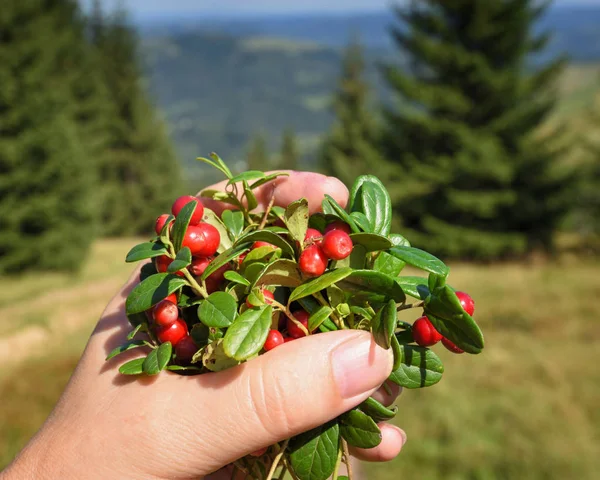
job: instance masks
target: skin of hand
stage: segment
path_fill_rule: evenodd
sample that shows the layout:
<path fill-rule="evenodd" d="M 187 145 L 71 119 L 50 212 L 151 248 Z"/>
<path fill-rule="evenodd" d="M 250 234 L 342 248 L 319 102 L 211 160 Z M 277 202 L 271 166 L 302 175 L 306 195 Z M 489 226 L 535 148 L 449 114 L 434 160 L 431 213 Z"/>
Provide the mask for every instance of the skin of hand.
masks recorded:
<path fill-rule="evenodd" d="M 345 330 L 305 337 L 283 345 L 248 362 L 221 372 L 194 376 L 182 376 L 166 372 L 151 378 L 134 378 L 121 375 L 117 366 L 142 354 L 135 349 L 105 363 L 105 358 L 112 349 L 124 342 L 129 326 L 124 310 L 125 298 L 138 281 L 137 269 L 127 283 L 107 306 L 90 339 L 70 381 L 53 411 L 40 430 L 6 470 L 0 474 L 2 480 L 85 478 L 154 479 L 231 478 L 230 464 L 240 457 L 325 423 L 373 396 L 388 406 L 393 403 L 400 390 L 394 386 L 387 392 L 381 387 L 391 372 L 392 354 L 377 346 L 368 332 Z M 298 198 L 307 197 L 311 213 L 318 211 L 324 193 L 330 194 L 342 205 L 347 204 L 348 190 L 337 179 L 309 172 L 288 172 L 290 176 L 277 179 L 261 187 L 257 193 L 260 206 L 264 209 L 273 196 L 277 205 L 285 206 Z M 381 423 L 382 443 L 370 450 L 353 449 L 351 454 L 360 459 L 370 461 L 389 461 L 397 455 L 406 440 L 404 432 L 395 426 Z M 226 207 L 208 199 L 202 199 L 203 203 L 219 213 Z M 223 188 L 223 183 L 210 188 Z"/>

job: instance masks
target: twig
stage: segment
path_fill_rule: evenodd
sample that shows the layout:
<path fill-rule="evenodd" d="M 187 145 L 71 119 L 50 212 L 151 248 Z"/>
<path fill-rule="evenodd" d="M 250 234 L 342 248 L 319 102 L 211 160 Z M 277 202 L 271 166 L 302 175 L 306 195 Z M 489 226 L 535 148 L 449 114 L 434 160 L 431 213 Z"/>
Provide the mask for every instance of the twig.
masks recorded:
<path fill-rule="evenodd" d="M 190 284 L 191 288 L 193 289 L 196 294 L 200 295 L 205 298 L 209 297 L 208 296 L 206 289 L 200 286 L 195 279 L 187 269 L 182 269 L 184 270 L 181 270 L 186 278 Z"/>
<path fill-rule="evenodd" d="M 269 203 L 263 217 L 261 222 L 258 228 L 260 230 L 264 229 L 268 219 L 268 217 L 272 208 L 274 204 L 275 199 L 274 195 L 272 195 Z"/>
<path fill-rule="evenodd" d="M 289 439 L 284 442 L 279 452 L 274 459 L 267 477 L 266 480 L 272 480 L 274 474 L 282 457 L 285 452 L 286 449 L 289 442 Z"/>
<path fill-rule="evenodd" d="M 284 463 L 293 480 L 299 480 L 291 466 L 286 458 L 284 458 Z"/>
<path fill-rule="evenodd" d="M 348 480 L 352 480 L 353 478 L 350 456 L 347 443 L 346 440 L 342 439 L 342 447 L 344 455 L 344 462 L 347 468 L 348 478 Z"/>
<path fill-rule="evenodd" d="M 408 304 L 402 305 L 397 308 L 397 311 L 400 311 L 415 308 L 419 308 L 423 306 L 424 305 L 424 301 L 423 301 L 412 304 Z"/>
<path fill-rule="evenodd" d="M 338 480 L 339 473 L 339 469 L 341 464 L 342 456 L 342 452 L 343 454 L 342 448 L 338 448 L 338 453 L 334 470 L 332 479 L 334 480 Z"/>

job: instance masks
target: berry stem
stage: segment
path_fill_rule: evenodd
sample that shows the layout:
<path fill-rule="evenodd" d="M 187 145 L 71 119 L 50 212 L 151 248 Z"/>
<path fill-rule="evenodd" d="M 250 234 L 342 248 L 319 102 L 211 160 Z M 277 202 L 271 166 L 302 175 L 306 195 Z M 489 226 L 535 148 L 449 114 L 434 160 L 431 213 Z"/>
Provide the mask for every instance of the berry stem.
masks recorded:
<path fill-rule="evenodd" d="M 272 480 L 274 474 L 278 466 L 280 461 L 284 454 L 289 442 L 288 438 L 283 444 L 280 450 L 274 459 L 268 474 L 266 478 L 266 480 Z"/>
<path fill-rule="evenodd" d="M 264 214 L 261 222 L 258 228 L 260 230 L 264 229 L 266 225 L 270 212 L 274 204 L 275 199 L 274 195 L 272 195 L 270 201 Z"/>
<path fill-rule="evenodd" d="M 293 480 L 299 480 L 291 466 L 286 456 L 284 459 L 284 465 L 285 465 Z"/>
<path fill-rule="evenodd" d="M 404 304 L 397 307 L 397 311 L 401 311 L 414 308 L 419 308 L 423 307 L 425 302 L 423 301 L 419 302 L 418 302 L 411 304 Z"/>
<path fill-rule="evenodd" d="M 339 328 L 343 330 L 343 329 L 347 329 L 347 328 L 344 323 L 339 317 L 335 311 L 336 310 L 333 310 L 330 316 Z M 320 292 L 316 292 L 318 293 L 313 294 L 313 296 L 322 306 L 326 306 L 331 307 L 327 301 L 325 300 Z"/>
<path fill-rule="evenodd" d="M 338 480 L 339 474 L 339 469 L 341 465 L 342 455 L 343 451 L 341 447 L 339 448 L 338 449 L 338 453 L 336 461 L 335 468 L 333 473 L 332 480 Z"/>
<path fill-rule="evenodd" d="M 279 309 L 302 330 L 305 335 L 309 335 L 310 333 L 304 326 L 302 323 L 297 320 L 296 319 L 291 312 L 291 310 L 287 307 L 273 299 L 274 300 L 269 300 L 269 303 L 275 307 Z"/>
<path fill-rule="evenodd" d="M 208 296 L 207 290 L 206 290 L 205 286 L 201 286 L 198 283 L 195 279 L 187 269 L 183 269 L 182 271 L 184 275 L 190 284 L 190 285 L 192 289 L 196 294 L 200 295 L 204 298 L 207 298 Z M 204 285 L 204 281 L 203 284 Z"/>
<path fill-rule="evenodd" d="M 348 480 L 352 480 L 353 476 L 351 464 L 351 460 L 349 452 L 348 445 L 345 439 L 341 440 L 344 457 L 344 462 L 347 468 L 347 472 Z"/>

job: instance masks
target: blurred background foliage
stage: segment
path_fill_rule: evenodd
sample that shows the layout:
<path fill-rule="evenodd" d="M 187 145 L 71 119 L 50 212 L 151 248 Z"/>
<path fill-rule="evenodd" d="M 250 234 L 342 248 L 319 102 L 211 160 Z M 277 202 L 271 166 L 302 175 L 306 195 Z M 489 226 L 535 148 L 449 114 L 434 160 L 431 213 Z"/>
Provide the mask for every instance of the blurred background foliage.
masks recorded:
<path fill-rule="evenodd" d="M 172 198 L 221 180 L 194 159 L 216 150 L 235 170 L 289 168 L 321 171 L 351 183 L 358 174 L 375 173 L 385 182 L 393 197 L 397 228 L 414 243 L 451 261 L 453 284 L 473 294 L 488 346 L 482 356 L 443 358 L 448 367 L 443 383 L 429 390 L 403 393 L 398 421 L 410 435 L 404 453 L 392 464 L 366 467 L 368 478 L 481 479 L 598 478 L 600 374 L 593 361 L 600 348 L 599 310 L 594 299 L 600 294 L 600 62 L 600 5 L 550 4 L 533 0 L 437 0 L 396 2 L 396 7 L 370 13 L 270 15 L 239 17 L 172 16 L 145 20 L 96 1 L 81 5 L 73 0 L 3 0 L 0 10 L 0 365 L 0 467 L 7 464 L 43 421 L 66 383 L 97 317 L 130 270 L 122 258 L 138 236 L 149 236 L 156 216 L 169 209 Z"/>

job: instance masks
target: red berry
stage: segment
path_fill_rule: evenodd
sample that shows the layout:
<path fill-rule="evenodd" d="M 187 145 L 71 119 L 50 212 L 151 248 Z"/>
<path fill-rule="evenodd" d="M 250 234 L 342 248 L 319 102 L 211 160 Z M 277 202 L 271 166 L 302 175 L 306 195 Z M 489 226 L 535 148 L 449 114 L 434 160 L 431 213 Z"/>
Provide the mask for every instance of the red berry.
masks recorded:
<path fill-rule="evenodd" d="M 456 293 L 461 305 L 466 312 L 470 315 L 472 316 L 474 314 L 474 310 L 475 306 L 474 301 L 471 296 L 464 292 L 458 291 Z"/>
<path fill-rule="evenodd" d="M 269 351 L 280 345 L 284 344 L 284 338 L 282 334 L 277 330 L 270 330 L 267 337 L 264 347 L 265 351 Z"/>
<path fill-rule="evenodd" d="M 192 257 L 192 263 L 190 267 L 188 267 L 191 272 L 194 276 L 201 276 L 204 272 L 210 263 L 214 259 L 211 255 L 211 257 Z"/>
<path fill-rule="evenodd" d="M 183 320 L 179 319 L 175 321 L 175 322 L 168 326 L 162 327 L 158 327 L 156 331 L 157 337 L 160 343 L 172 342 L 170 343 L 175 346 L 186 336 L 188 335 L 188 329 L 186 324 Z"/>
<path fill-rule="evenodd" d="M 350 237 L 347 233 L 341 230 L 333 230 L 324 235 L 322 246 L 323 251 L 330 259 L 337 260 L 341 260 L 346 258 L 351 254 L 353 247 L 352 239 Z"/>
<path fill-rule="evenodd" d="M 259 457 L 265 454 L 268 449 L 268 447 L 265 447 L 251 453 L 250 455 L 254 457 Z"/>
<path fill-rule="evenodd" d="M 206 280 L 206 286 L 207 292 L 210 296 L 210 294 L 220 290 L 221 282 L 218 280 L 214 278 L 213 279 L 211 274 Z"/>
<path fill-rule="evenodd" d="M 165 255 L 161 255 L 161 256 L 155 258 L 155 264 L 156 268 L 159 273 L 163 273 L 167 272 L 167 269 L 170 264 L 173 260 L 169 257 Z M 175 275 L 183 277 L 184 275 L 183 271 L 179 271 L 175 273 Z"/>
<path fill-rule="evenodd" d="M 457 354 L 461 354 L 465 352 L 464 351 L 458 347 L 452 342 L 446 338 L 444 336 L 441 341 L 444 346 L 450 351 Z"/>
<path fill-rule="evenodd" d="M 179 362 L 184 363 L 190 363 L 194 355 L 198 350 L 198 348 L 193 339 L 189 334 L 180 340 L 177 344 L 175 348 L 176 357 Z"/>
<path fill-rule="evenodd" d="M 202 220 L 204 212 L 204 207 L 198 198 L 192 196 L 186 195 L 178 198 L 174 203 L 172 207 L 172 212 L 174 216 L 177 216 L 183 207 L 192 201 L 196 202 L 196 208 L 190 220 L 190 225 L 195 225 L 199 224 Z"/>
<path fill-rule="evenodd" d="M 301 254 L 299 258 L 299 267 L 303 274 L 313 276 L 319 276 L 323 274 L 327 267 L 328 258 L 327 257 L 319 245 L 314 244 L 307 247 Z"/>
<path fill-rule="evenodd" d="M 419 345 L 425 347 L 434 345 L 444 338 L 434 327 L 430 321 L 426 316 L 422 316 L 413 323 L 412 330 L 414 340 Z"/>
<path fill-rule="evenodd" d="M 284 339 L 284 343 L 287 343 L 291 341 L 295 340 L 295 338 L 289 336 L 285 336 Z"/>
<path fill-rule="evenodd" d="M 317 230 L 312 228 L 308 228 L 305 237 L 305 244 L 307 245 L 315 243 L 317 244 L 321 244 L 322 240 L 323 234 Z"/>
<path fill-rule="evenodd" d="M 237 259 L 238 263 L 241 264 L 242 264 L 247 255 L 247 251 L 246 253 L 240 254 Z"/>
<path fill-rule="evenodd" d="M 266 289 L 262 289 L 261 291 L 264 297 L 266 305 L 267 304 L 272 304 L 273 299 L 274 300 L 274 293 Z M 246 300 L 246 304 L 249 308 L 253 308 L 254 306 L 250 303 L 248 297 Z"/>
<path fill-rule="evenodd" d="M 160 235 L 164 227 L 169 216 L 168 214 L 164 214 L 160 216 L 159 216 L 156 221 L 155 228 L 157 235 Z"/>
<path fill-rule="evenodd" d="M 349 225 L 344 222 L 340 221 L 334 221 L 326 226 L 324 233 L 326 234 L 330 232 L 331 231 L 341 230 L 349 235 L 351 233 L 351 229 Z"/>
<path fill-rule="evenodd" d="M 157 325 L 162 326 L 167 326 L 172 324 L 179 319 L 179 313 L 178 308 L 176 304 L 170 301 L 165 299 L 156 304 L 153 309 L 152 314 L 154 320 Z"/>
<path fill-rule="evenodd" d="M 201 223 L 198 225 L 190 225 L 185 233 L 182 245 L 190 248 L 192 255 L 207 257 L 215 254 L 220 244 L 220 235 L 217 229 L 212 225 L 205 223 Z"/>
<path fill-rule="evenodd" d="M 225 272 L 226 272 L 232 269 L 232 268 L 231 264 L 227 263 L 219 268 L 208 277 L 209 279 L 213 279 L 219 283 L 223 281 L 225 277 L 224 276 Z"/>
<path fill-rule="evenodd" d="M 274 245 L 270 243 L 262 241 L 255 241 L 252 246 L 252 250 L 263 247 L 269 247 L 273 249 L 279 248 Z"/>
<path fill-rule="evenodd" d="M 173 293 L 168 296 L 165 300 L 169 301 L 177 305 L 178 304 L 177 295 L 176 293 Z"/>
<path fill-rule="evenodd" d="M 292 319 L 288 318 L 287 321 L 287 330 L 290 337 L 296 338 L 300 338 L 306 336 L 306 334 Z M 300 310 L 292 313 L 295 319 L 299 322 L 308 330 L 308 319 L 310 315 L 305 310 Z"/>

